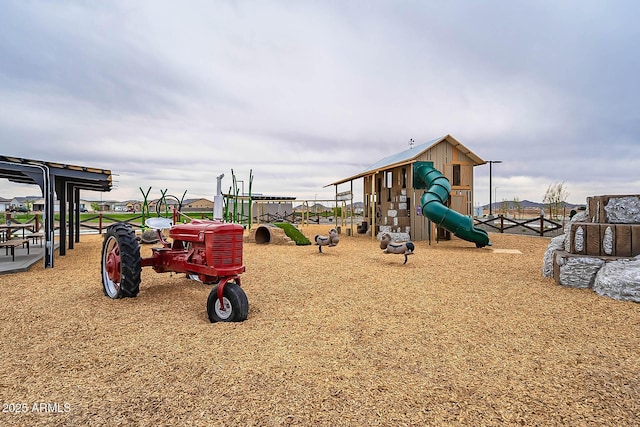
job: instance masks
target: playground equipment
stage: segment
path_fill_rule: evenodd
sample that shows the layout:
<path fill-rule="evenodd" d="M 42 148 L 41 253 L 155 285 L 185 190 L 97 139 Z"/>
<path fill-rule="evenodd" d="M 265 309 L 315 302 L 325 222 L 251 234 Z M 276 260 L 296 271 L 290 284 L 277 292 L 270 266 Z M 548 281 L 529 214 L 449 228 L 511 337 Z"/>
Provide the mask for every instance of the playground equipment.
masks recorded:
<path fill-rule="evenodd" d="M 169 205 L 166 199 L 173 199 L 177 203 L 177 207 L 173 210 L 177 209 L 177 212 L 181 212 L 184 198 L 188 190 L 185 190 L 181 198 L 179 199 L 175 196 L 166 194 L 168 189 L 164 190 L 160 190 L 161 194 L 161 198 L 156 202 L 156 214 L 159 218 L 161 214 L 162 207 L 164 207 L 164 216 L 167 217 L 169 216 Z"/>
<path fill-rule="evenodd" d="M 640 302 L 640 193 L 627 195 L 601 195 L 587 197 L 587 211 L 576 213 L 564 228 L 565 234 L 553 238 L 549 244 L 543 258 L 543 276 L 554 278 L 557 284 L 570 287 L 591 289 L 599 295 L 621 300 Z"/>
<path fill-rule="evenodd" d="M 339 209 L 337 204 L 328 211 L 322 209 L 319 213 L 318 206 L 322 206 L 321 203 L 336 203 L 336 199 L 315 199 L 311 200 L 302 200 L 298 210 L 301 215 L 301 225 L 309 225 L 309 223 L 320 223 L 320 218 L 330 216 L 336 218 L 336 223 L 338 226 L 338 218 L 346 218 L 346 209 Z M 339 225 L 346 225 L 346 221 L 341 221 Z M 313 201 L 313 210 L 308 204 Z M 311 219 L 314 215 L 316 219 Z"/>
<path fill-rule="evenodd" d="M 284 229 L 272 224 L 263 224 L 257 226 L 250 230 L 245 241 L 258 244 L 288 245 L 296 245 L 296 242 L 287 235 Z"/>
<path fill-rule="evenodd" d="M 415 245 L 411 241 L 403 242 L 392 242 L 392 238 L 390 234 L 385 232 L 380 237 L 380 249 L 383 249 L 384 253 L 400 254 L 404 255 L 404 264 L 406 264 L 408 259 L 408 255 L 411 255 L 415 249 Z"/>
<path fill-rule="evenodd" d="M 143 187 L 139 187 L 140 190 L 143 196 L 142 211 L 141 213 L 142 217 L 142 229 L 144 230 L 146 229 L 145 222 L 147 218 L 150 218 L 149 211 L 148 196 L 151 190 L 151 187 L 148 188 L 146 192 L 141 188 Z"/>
<path fill-rule="evenodd" d="M 246 221 L 248 229 L 251 229 L 252 219 L 252 215 L 251 211 L 252 205 L 252 182 L 253 180 L 252 169 L 249 173 L 248 196 L 245 196 L 244 191 L 244 181 L 237 179 L 233 169 L 231 169 L 232 179 L 232 187 L 229 188 L 228 194 L 223 196 L 227 199 L 224 211 L 224 217 L 226 221 L 236 223 L 243 223 Z M 245 216 L 245 201 L 247 205 L 247 213 Z M 242 187 L 238 187 L 238 183 L 242 183 Z M 240 210 L 238 210 L 238 202 L 240 202 Z M 242 194 L 240 194 L 240 190 L 242 190 Z"/>
<path fill-rule="evenodd" d="M 177 204 L 177 208 L 178 212 L 181 211 L 184 198 L 188 190 L 185 190 L 181 198 L 179 200 L 175 195 L 166 195 L 168 189 L 164 190 L 160 190 L 161 196 L 156 202 L 155 207 L 157 217 L 161 216 L 162 207 L 164 206 L 164 213 L 166 218 L 169 214 L 169 207 L 167 202 L 167 198 L 173 199 Z M 150 214 L 148 196 L 151 190 L 150 186 L 146 192 L 140 187 L 140 190 L 143 196 L 142 211 L 141 213 L 142 217 L 142 228 L 143 230 L 147 229 L 146 220 L 153 217 Z"/>
<path fill-rule="evenodd" d="M 465 240 L 475 243 L 478 248 L 491 245 L 488 234 L 485 230 L 474 227 L 472 218 L 461 214 L 445 206 L 445 203 L 449 197 L 451 188 L 449 181 L 444 175 L 434 168 L 432 162 L 415 162 L 413 166 L 414 168 L 414 188 L 419 189 L 426 189 L 426 192 L 422 195 L 421 200 L 422 214 L 435 223 L 438 227 L 442 227 L 451 232 L 456 236 Z"/>
<path fill-rule="evenodd" d="M 224 197 L 221 190 L 221 184 L 224 174 L 221 174 L 216 178 L 217 182 L 217 187 L 216 194 L 214 197 L 214 212 L 213 219 L 218 221 L 222 221 L 224 217 L 223 215 Z"/>
<path fill-rule="evenodd" d="M 332 247 L 337 245 L 339 241 L 338 231 L 334 228 L 330 228 L 328 236 L 318 235 L 314 237 L 315 244 L 318 245 L 319 252 L 322 253 L 322 246 L 327 246 Z"/>
<path fill-rule="evenodd" d="M 101 266 L 103 288 L 105 295 L 113 299 L 138 296 L 141 277 L 141 268 L 150 266 L 158 273 L 171 272 L 184 273 L 191 279 L 208 284 L 216 284 L 207 298 L 207 312 L 210 321 L 238 322 L 246 320 L 249 306 L 247 298 L 240 286 L 240 276 L 245 270 L 242 260 L 243 238 L 243 226 L 236 224 L 229 224 L 208 220 L 193 220 L 189 223 L 173 225 L 172 219 L 158 217 L 146 219 L 146 223 L 148 227 L 156 230 L 162 246 L 152 248 L 152 256 L 148 258 L 141 258 L 139 245 L 132 227 L 126 223 L 117 223 L 109 226 L 103 240 Z M 165 240 L 161 232 L 165 229 L 169 229 L 170 243 Z M 174 210 L 174 219 L 178 213 Z"/>

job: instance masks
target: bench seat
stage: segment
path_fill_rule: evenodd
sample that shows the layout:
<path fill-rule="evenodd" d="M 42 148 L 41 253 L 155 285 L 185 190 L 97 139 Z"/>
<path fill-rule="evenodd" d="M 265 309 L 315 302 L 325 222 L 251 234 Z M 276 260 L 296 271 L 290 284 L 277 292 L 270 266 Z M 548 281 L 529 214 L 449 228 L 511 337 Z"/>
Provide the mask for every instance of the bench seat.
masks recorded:
<path fill-rule="evenodd" d="M 42 246 L 42 241 L 44 238 L 44 234 L 42 233 L 33 233 L 31 234 L 25 235 L 25 238 L 28 239 L 32 239 L 34 244 L 39 242 L 40 246 Z"/>
<path fill-rule="evenodd" d="M 11 251 L 12 261 L 15 261 L 15 248 L 19 246 L 24 247 L 26 244 L 27 249 L 27 253 L 29 253 L 29 239 L 11 239 L 4 241 L 0 242 L 0 248 L 5 246 L 5 255 L 8 256 L 9 254 L 9 250 Z"/>

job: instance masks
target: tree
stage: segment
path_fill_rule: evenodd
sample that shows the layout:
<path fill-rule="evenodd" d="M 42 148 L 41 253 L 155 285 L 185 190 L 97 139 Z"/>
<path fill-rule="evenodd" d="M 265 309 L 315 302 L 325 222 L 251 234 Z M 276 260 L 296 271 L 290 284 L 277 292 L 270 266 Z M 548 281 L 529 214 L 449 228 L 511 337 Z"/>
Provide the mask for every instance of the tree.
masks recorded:
<path fill-rule="evenodd" d="M 518 197 L 516 196 L 513 201 L 514 208 L 516 212 L 518 218 L 522 218 L 522 205 Z"/>
<path fill-rule="evenodd" d="M 508 217 L 509 213 L 510 204 L 508 200 L 504 199 L 503 199 L 500 206 L 503 214 Z"/>
<path fill-rule="evenodd" d="M 569 195 L 569 193 L 566 188 L 564 182 L 560 183 L 550 184 L 547 190 L 543 199 L 543 203 L 547 203 L 549 206 L 549 214 L 550 218 L 554 219 L 558 219 L 560 212 L 560 208 L 564 206 Z"/>

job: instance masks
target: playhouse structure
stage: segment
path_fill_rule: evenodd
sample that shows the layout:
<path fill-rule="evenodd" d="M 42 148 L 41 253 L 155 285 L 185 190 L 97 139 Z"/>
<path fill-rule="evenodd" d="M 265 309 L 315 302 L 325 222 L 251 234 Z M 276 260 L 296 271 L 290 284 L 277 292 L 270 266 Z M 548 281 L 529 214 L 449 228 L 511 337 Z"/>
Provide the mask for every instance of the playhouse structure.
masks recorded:
<path fill-rule="evenodd" d="M 459 226 L 445 227 L 440 219 L 433 220 L 423 213 L 425 191 L 429 190 L 423 175 L 425 165 L 439 172 L 450 183 L 449 197 L 442 193 L 442 205 L 455 213 L 456 221 L 462 224 L 464 216 L 468 223 L 473 212 L 473 198 L 474 190 L 473 167 L 488 163 L 450 135 L 445 135 L 384 158 L 357 174 L 329 184 L 335 186 L 336 196 L 353 193 L 353 181 L 363 179 L 364 213 L 363 223 L 358 226 L 358 232 L 369 232 L 374 236 L 381 232 L 393 233 L 401 239 L 418 241 L 436 239 L 450 239 L 452 234 Z M 346 191 L 338 188 L 348 183 L 352 187 Z"/>

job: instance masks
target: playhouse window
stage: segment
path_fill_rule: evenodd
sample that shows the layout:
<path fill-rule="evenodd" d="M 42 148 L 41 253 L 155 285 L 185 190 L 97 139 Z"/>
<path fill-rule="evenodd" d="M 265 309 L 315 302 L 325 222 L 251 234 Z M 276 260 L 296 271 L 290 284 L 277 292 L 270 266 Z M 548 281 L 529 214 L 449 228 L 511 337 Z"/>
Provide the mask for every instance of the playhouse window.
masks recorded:
<path fill-rule="evenodd" d="M 377 194 L 379 195 L 381 194 L 382 186 L 382 180 L 383 179 L 379 178 L 377 180 Z M 377 204 L 380 204 L 381 202 L 381 198 L 379 197 L 377 197 Z"/>
<path fill-rule="evenodd" d="M 461 184 L 461 166 L 458 164 L 454 164 L 453 167 L 452 185 L 456 186 L 460 186 Z"/>
<path fill-rule="evenodd" d="M 407 177 L 406 172 L 406 168 L 402 168 L 402 182 L 401 184 L 403 189 L 406 188 L 406 179 Z"/>

